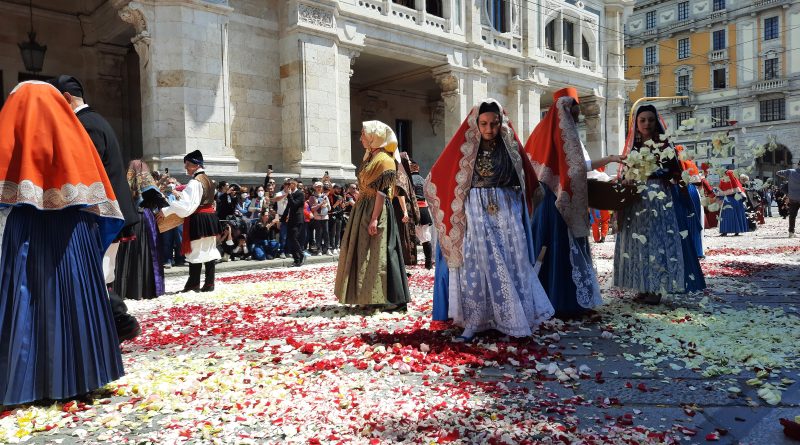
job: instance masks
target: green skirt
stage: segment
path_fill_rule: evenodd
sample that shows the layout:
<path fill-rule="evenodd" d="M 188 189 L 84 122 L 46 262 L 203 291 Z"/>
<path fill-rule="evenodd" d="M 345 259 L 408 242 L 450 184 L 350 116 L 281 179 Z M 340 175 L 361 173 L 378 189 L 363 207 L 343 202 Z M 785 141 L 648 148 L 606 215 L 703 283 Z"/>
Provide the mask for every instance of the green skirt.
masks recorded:
<path fill-rule="evenodd" d="M 340 254 L 335 284 L 335 294 L 342 304 L 376 305 L 389 304 L 406 304 L 409 300 L 409 291 L 397 223 L 391 202 L 378 194 L 378 199 L 384 199 L 383 209 L 378 219 L 378 234 L 373 236 L 368 233 L 368 228 L 376 198 L 362 198 L 357 201 L 351 212 L 340 246 Z"/>

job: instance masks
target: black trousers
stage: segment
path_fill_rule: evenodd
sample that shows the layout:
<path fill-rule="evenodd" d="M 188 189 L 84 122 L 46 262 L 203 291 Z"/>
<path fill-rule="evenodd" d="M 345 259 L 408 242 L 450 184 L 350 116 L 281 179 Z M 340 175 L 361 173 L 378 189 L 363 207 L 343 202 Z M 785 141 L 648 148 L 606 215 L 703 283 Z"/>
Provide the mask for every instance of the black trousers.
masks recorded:
<path fill-rule="evenodd" d="M 301 246 L 301 238 L 302 234 L 301 231 L 305 229 L 304 224 L 288 224 L 287 245 L 287 250 L 292 256 L 296 264 L 302 262 L 303 258 L 303 250 Z"/>
<path fill-rule="evenodd" d="M 789 218 L 789 232 L 794 234 L 795 230 L 796 219 L 798 214 L 798 210 L 800 210 L 800 201 L 789 200 L 788 206 Z"/>

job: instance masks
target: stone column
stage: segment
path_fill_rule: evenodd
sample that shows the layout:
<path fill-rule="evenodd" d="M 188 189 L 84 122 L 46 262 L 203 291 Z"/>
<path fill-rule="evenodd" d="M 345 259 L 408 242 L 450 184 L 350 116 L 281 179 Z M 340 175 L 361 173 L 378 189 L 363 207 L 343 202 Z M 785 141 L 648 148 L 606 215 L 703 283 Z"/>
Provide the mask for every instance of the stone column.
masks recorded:
<path fill-rule="evenodd" d="M 581 98 L 581 106 L 586 128 L 586 149 L 591 159 L 598 159 L 606 156 L 607 152 L 605 144 L 605 129 L 603 111 L 605 99 L 594 95 L 593 97 Z"/>
<path fill-rule="evenodd" d="M 199 0 L 173 0 L 167 4 L 131 2 L 118 12 L 122 20 L 133 25 L 136 35 L 132 40 L 140 59 L 142 105 L 143 157 L 157 168 L 169 167 L 175 171 L 183 171 L 183 155 L 196 149 L 202 150 L 207 168 L 211 173 L 238 171 L 238 161 L 226 139 L 229 129 L 227 62 L 226 46 L 228 15 L 233 9 L 218 2 Z"/>
<path fill-rule="evenodd" d="M 464 118 L 469 110 L 468 99 L 464 93 L 465 85 L 465 73 L 448 69 L 451 67 L 445 67 L 433 71 L 433 76 L 440 88 L 443 101 L 444 101 L 444 132 L 445 140 L 449 140 L 459 127 Z"/>
<path fill-rule="evenodd" d="M 524 143 L 526 139 L 540 121 L 541 111 L 540 101 L 543 88 L 531 79 L 515 76 L 510 83 L 510 102 L 506 108 L 522 142 Z"/>
<path fill-rule="evenodd" d="M 283 171 L 299 174 L 302 178 L 322 177 L 327 170 L 333 178 L 354 179 L 355 169 L 350 160 L 350 90 L 351 62 L 359 52 L 341 44 L 337 35 L 337 27 L 332 8 L 320 7 L 303 4 L 288 7 L 289 22 L 287 26 L 288 32 L 280 41 L 281 64 L 280 71 L 282 97 L 282 138 L 284 158 Z"/>
<path fill-rule="evenodd" d="M 606 154 L 618 154 L 622 152 L 624 147 L 627 118 L 625 111 L 625 102 L 629 90 L 636 86 L 636 81 L 629 84 L 617 81 L 615 82 L 609 82 L 609 87 L 606 96 L 606 117 L 605 121 L 606 133 Z"/>

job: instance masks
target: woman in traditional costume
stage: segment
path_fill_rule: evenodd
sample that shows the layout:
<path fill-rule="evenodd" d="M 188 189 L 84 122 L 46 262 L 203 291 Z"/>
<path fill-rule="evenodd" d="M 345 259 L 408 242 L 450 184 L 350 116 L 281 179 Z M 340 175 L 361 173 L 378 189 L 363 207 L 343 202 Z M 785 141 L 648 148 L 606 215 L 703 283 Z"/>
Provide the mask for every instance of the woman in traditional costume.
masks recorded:
<path fill-rule="evenodd" d="M 438 239 L 445 261 L 438 263 L 438 267 L 448 267 L 448 316 L 465 329 L 458 340 L 471 341 L 476 333 L 491 329 L 516 337 L 530 336 L 542 322 L 552 317 L 554 310 L 533 269 L 537 255 L 529 227 L 538 182 L 526 154 L 500 104 L 490 98 L 473 108 L 431 169 L 426 186 L 426 195 L 438 234 Z M 435 286 L 441 285 L 437 278 Z"/>
<path fill-rule="evenodd" d="M 335 284 L 335 293 L 341 304 L 383 305 L 390 309 L 404 310 L 410 298 L 398 229 L 398 220 L 391 203 L 394 193 L 397 175 L 394 153 L 397 148 L 397 139 L 392 129 L 380 121 L 368 121 L 363 123 L 361 141 L 366 151 L 363 163 L 358 176 L 360 195 L 352 209 L 342 240 Z"/>
<path fill-rule="evenodd" d="M 533 221 L 534 250 L 539 251 L 546 247 L 539 278 L 558 316 L 563 317 L 579 316 L 587 310 L 602 304 L 599 285 L 593 265 L 588 238 L 591 229 L 588 213 L 587 172 L 621 160 L 620 156 L 613 155 L 594 162 L 590 160 L 580 141 L 576 121 L 580 111 L 577 92 L 574 88 L 566 88 L 555 92 L 553 103 L 544 119 L 538 124 L 525 145 L 525 151 L 528 155 L 544 192 L 544 199 L 537 208 Z"/>
<path fill-rule="evenodd" d="M 720 236 L 727 236 L 727 234 L 732 233 L 737 236 L 748 231 L 748 226 L 744 203 L 746 196 L 745 192 L 740 182 L 735 173 L 731 170 L 726 170 L 725 176 L 720 179 L 719 188 L 721 191 L 722 207 L 719 218 L 719 226 Z"/>
<path fill-rule="evenodd" d="M 637 291 L 637 300 L 650 304 L 658 304 L 664 294 L 682 293 L 704 288 L 705 284 L 697 257 L 689 242 L 683 239 L 684 235 L 688 237 L 688 232 L 681 233 L 675 211 L 672 184 L 680 182 L 682 171 L 677 156 L 660 158 L 659 168 L 646 179 L 647 189 L 642 191 L 642 199 L 618 212 L 618 232 L 616 238 L 614 261 L 614 286 Z M 639 151 L 651 141 L 657 146 L 665 146 L 670 143 L 663 136 L 665 127 L 652 104 L 638 107 L 625 147 L 624 156 L 633 151 Z M 624 167 L 620 170 L 619 177 L 624 174 Z"/>
<path fill-rule="evenodd" d="M 164 270 L 159 257 L 160 247 L 160 239 L 154 211 L 169 205 L 159 189 L 146 163 L 140 160 L 132 160 L 129 165 L 127 178 L 134 202 L 138 203 L 138 211 L 140 215 L 140 224 L 134 226 L 132 240 L 121 244 L 117 258 L 116 270 L 119 271 L 113 285 L 114 291 L 124 299 L 151 299 L 164 294 Z"/>
<path fill-rule="evenodd" d="M 124 375 L 120 351 L 102 266 L 103 254 L 124 224 L 124 219 L 100 158 L 89 136 L 64 98 L 53 86 L 42 82 L 24 82 L 13 89 L 0 113 L 0 205 L 12 207 L 5 230 L 0 265 L 0 405 L 9 406 L 41 400 L 63 400 L 86 394 Z"/>

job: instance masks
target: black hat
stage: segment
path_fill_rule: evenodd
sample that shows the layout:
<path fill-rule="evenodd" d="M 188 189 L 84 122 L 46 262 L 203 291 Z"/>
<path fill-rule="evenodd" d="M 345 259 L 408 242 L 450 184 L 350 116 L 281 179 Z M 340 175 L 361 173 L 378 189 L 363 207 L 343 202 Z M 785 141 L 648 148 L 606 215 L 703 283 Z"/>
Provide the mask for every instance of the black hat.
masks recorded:
<path fill-rule="evenodd" d="M 478 115 L 485 113 L 490 112 L 500 115 L 501 113 L 500 109 L 497 103 L 495 102 L 484 102 L 480 105 L 479 110 Z"/>
<path fill-rule="evenodd" d="M 58 89 L 62 93 L 68 93 L 73 96 L 81 98 L 84 98 L 84 90 L 82 85 L 78 79 L 72 76 L 66 75 L 61 75 L 56 78 L 49 79 L 48 82 Z"/>
<path fill-rule="evenodd" d="M 204 162 L 202 153 L 198 150 L 189 153 L 183 158 L 184 162 L 190 162 L 200 166 L 203 166 Z"/>

